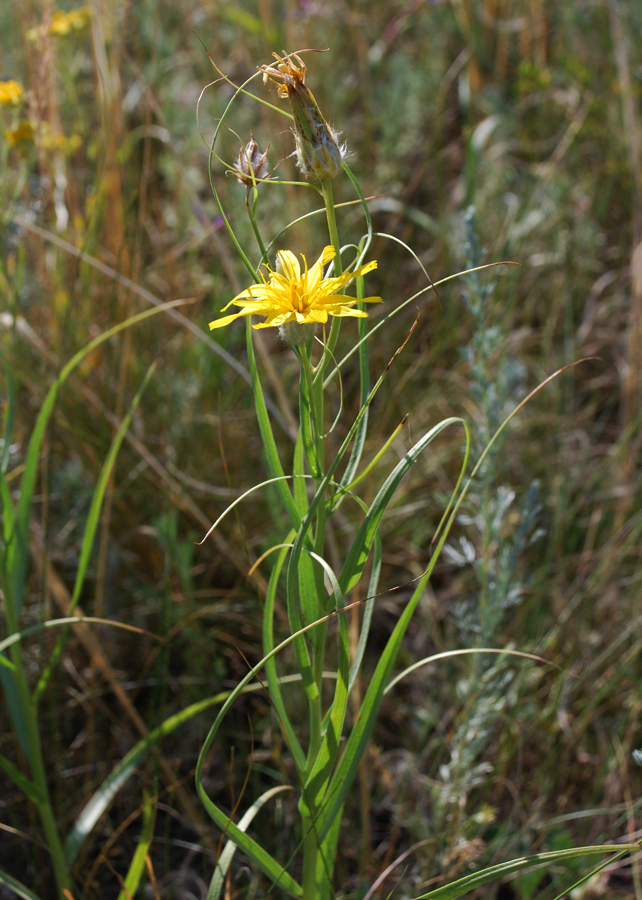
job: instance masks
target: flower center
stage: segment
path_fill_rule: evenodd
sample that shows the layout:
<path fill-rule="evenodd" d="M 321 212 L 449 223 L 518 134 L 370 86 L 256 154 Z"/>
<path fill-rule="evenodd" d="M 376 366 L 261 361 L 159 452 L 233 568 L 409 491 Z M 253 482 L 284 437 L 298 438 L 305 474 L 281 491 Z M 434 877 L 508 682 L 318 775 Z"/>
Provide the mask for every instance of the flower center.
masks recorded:
<path fill-rule="evenodd" d="M 295 281 L 290 284 L 290 301 L 293 310 L 303 313 L 307 307 L 307 296 L 305 291 L 301 287 L 300 283 Z"/>

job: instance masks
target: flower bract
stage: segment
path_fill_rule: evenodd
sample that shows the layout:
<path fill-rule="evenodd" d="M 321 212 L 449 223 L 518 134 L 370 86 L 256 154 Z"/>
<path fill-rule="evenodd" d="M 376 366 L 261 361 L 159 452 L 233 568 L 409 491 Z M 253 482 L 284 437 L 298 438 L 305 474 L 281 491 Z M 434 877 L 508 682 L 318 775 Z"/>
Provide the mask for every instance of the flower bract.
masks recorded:
<path fill-rule="evenodd" d="M 377 265 L 376 261 L 372 261 L 340 276 L 324 278 L 324 266 L 334 258 L 336 252 L 332 246 L 326 246 L 317 261 L 309 269 L 303 256 L 303 269 L 292 251 L 280 251 L 277 255 L 276 272 L 267 267 L 267 277 L 261 273 L 262 282 L 254 284 L 239 294 L 226 306 L 224 311 L 232 305 L 240 307 L 240 311 L 213 321 L 209 325 L 210 329 L 222 327 L 240 317 L 251 315 L 266 315 L 265 321 L 254 325 L 255 328 L 278 327 L 288 323 L 307 324 L 325 324 L 329 316 L 346 317 L 366 317 L 367 313 L 355 307 L 357 303 L 381 302 L 381 297 L 367 297 L 362 300 L 341 292 L 356 278 L 375 269 Z"/>

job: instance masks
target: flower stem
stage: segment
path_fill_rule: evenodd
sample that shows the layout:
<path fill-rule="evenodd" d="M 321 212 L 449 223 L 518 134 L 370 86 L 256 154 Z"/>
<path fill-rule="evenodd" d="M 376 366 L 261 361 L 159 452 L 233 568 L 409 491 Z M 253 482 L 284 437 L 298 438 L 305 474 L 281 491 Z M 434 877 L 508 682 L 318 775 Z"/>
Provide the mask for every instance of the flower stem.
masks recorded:
<path fill-rule="evenodd" d="M 339 240 L 333 196 L 332 182 L 328 180 L 322 183 L 322 191 L 326 212 L 330 239 L 336 253 L 334 263 L 335 275 L 342 275 L 341 248 Z"/>
<path fill-rule="evenodd" d="M 341 275 L 343 271 L 341 256 L 341 248 L 337 226 L 332 184 L 330 180 L 322 181 L 322 191 L 326 212 L 330 240 L 335 250 L 334 267 L 335 276 Z M 341 319 L 339 316 L 334 316 L 332 322 L 326 348 L 331 352 L 325 353 L 318 368 L 317 378 L 323 381 L 323 373 L 330 361 L 339 335 Z"/>
<path fill-rule="evenodd" d="M 246 200 L 246 208 L 261 254 L 261 264 L 267 263 L 267 250 L 258 226 L 255 215 L 258 196 L 256 190 L 252 205 L 249 201 L 249 190 Z"/>

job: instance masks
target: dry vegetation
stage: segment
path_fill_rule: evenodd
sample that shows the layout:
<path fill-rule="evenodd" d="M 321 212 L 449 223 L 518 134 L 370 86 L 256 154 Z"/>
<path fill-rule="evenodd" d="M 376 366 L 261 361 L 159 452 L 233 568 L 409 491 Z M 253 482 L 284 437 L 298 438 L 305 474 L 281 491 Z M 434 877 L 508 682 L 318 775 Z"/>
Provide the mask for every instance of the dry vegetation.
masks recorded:
<path fill-rule="evenodd" d="M 20 624 L 25 628 L 67 612 L 91 495 L 115 431 L 153 360 L 158 362 L 121 449 L 107 493 L 80 606 L 85 613 L 138 626 L 141 634 L 88 625 L 74 631 L 39 706 L 55 818 L 63 835 L 100 783 L 138 739 L 180 709 L 232 687 L 261 656 L 260 615 L 266 574 L 246 577 L 251 563 L 280 538 L 278 503 L 269 490 L 253 495 L 203 547 L 195 544 L 228 502 L 260 479 L 261 446 L 247 382 L 213 348 L 206 324 L 245 283 L 212 197 L 194 108 L 202 88 L 216 77 L 203 46 L 236 84 L 281 48 L 331 48 L 307 57 L 310 85 L 350 149 L 349 161 L 369 196 L 375 228 L 410 243 L 435 282 L 475 259 L 518 261 L 466 284 L 454 280 L 403 312 L 372 350 L 371 369 L 379 374 L 419 313 L 419 323 L 376 401 L 367 453 L 371 457 L 407 412 L 408 426 L 389 451 L 402 456 L 414 435 L 444 416 L 462 414 L 472 423 L 476 454 L 507 412 L 556 368 L 590 357 L 549 384 L 521 412 L 482 471 L 405 643 L 399 668 L 437 651 L 474 646 L 511 647 L 549 661 L 464 657 L 421 668 L 391 693 L 346 814 L 336 885 L 341 898 L 410 897 L 481 866 L 533 851 L 606 841 L 639 832 L 642 779 L 631 754 L 641 744 L 642 430 L 642 61 L 642 6 L 634 0 L 459 0 L 436 2 L 226 0 L 91 0 L 91 18 L 66 34 L 52 34 L 53 2 L 29 0 L 0 5 L 0 77 L 23 83 L 34 138 L 14 145 L 0 136 L 0 347 L 16 380 L 17 412 L 6 472 L 12 490 L 20 486 L 26 447 L 44 396 L 63 363 L 95 336 L 152 304 L 185 297 L 186 304 L 129 329 L 93 351 L 62 390 L 43 445 L 30 530 L 30 575 Z M 144 791 L 158 798 L 146 896 L 206 898 L 220 837 L 195 798 L 192 771 L 212 714 L 204 712 L 173 733 L 148 757 L 102 817 L 74 863 L 74 900 L 116 897 L 138 839 Z M 382 527 L 385 588 L 419 576 L 460 464 L 459 440 L 449 434 L 404 483 Z M 269 704 L 259 691 L 238 702 L 208 764 L 208 791 L 232 808 L 249 771 L 248 797 L 292 774 Z M 31 804 L 0 771 L 0 866 L 46 899 L 56 896 L 39 825 Z M 290 454 L 297 372 L 292 351 L 276 336 L 263 334 L 260 360 L 284 454 Z M 277 115 L 248 101 L 241 102 L 233 126 L 245 142 L 251 130 L 281 179 L 295 176 L 290 137 Z M 393 305 L 423 287 L 421 270 L 398 243 L 375 237 L 372 290 Z M 483 889 L 475 897 L 553 899 L 590 865 L 582 861 Z M 313 207 L 304 190 L 262 188 L 259 216 L 269 236 Z M 602 873 L 583 897 L 642 897 L 637 865 L 629 860 Z M 256 817 L 255 832 L 287 860 L 293 812 L 285 800 Z M 404 587 L 378 601 L 366 669 L 375 661 L 407 595 Z M 243 188 L 216 163 L 214 177 L 235 227 L 250 239 Z M 229 897 L 265 897 L 270 885 L 237 855 Z M 232 90 L 222 82 L 204 92 L 199 121 L 208 138 Z M 315 258 L 325 236 L 319 219 L 290 231 L 290 243 Z M 56 641 L 50 631 L 24 641 L 34 683 Z M 26 772 L 22 749 L 3 708 L 0 752 Z M 228 328 L 214 338 L 244 367 L 244 329 Z M 356 408 L 354 371 L 344 381 L 345 403 Z M 358 213 L 345 206 L 340 224 L 348 235 Z M 239 150 L 231 133 L 222 141 L 230 160 Z M 15 126 L 13 110 L 2 108 L 3 130 Z M 336 530 L 330 551 L 341 555 L 342 535 Z M 353 199 L 341 186 L 336 201 Z"/>

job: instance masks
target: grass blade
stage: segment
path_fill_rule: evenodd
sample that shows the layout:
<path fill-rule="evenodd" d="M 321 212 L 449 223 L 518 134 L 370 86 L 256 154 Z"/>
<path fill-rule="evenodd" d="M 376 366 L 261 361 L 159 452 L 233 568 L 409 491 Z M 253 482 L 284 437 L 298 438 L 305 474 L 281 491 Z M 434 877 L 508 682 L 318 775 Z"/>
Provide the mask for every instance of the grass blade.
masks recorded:
<path fill-rule="evenodd" d="M 285 546 L 279 554 L 277 561 L 271 573 L 264 607 L 263 648 L 265 656 L 269 657 L 265 666 L 268 688 L 283 730 L 285 738 L 291 753 L 298 772 L 302 772 L 305 766 L 305 755 L 292 724 L 283 699 L 277 674 L 275 658 L 270 655 L 274 648 L 274 613 L 277 587 L 280 576 L 289 548 Z M 285 540 L 289 544 L 294 538 L 295 533 L 293 529 Z"/>
<path fill-rule="evenodd" d="M 92 498 L 81 544 L 80 556 L 68 613 L 72 614 L 79 601 L 94 544 L 95 535 L 98 527 L 104 498 L 121 446 L 143 394 L 156 368 L 156 361 L 149 368 L 117 431 L 102 469 Z M 68 625 L 59 638 L 53 651 L 50 661 L 41 676 L 34 692 L 34 702 L 37 703 L 47 685 L 66 643 L 70 630 Z"/>
<path fill-rule="evenodd" d="M 29 523 L 32 501 L 38 470 L 38 461 L 47 425 L 53 411 L 59 390 L 73 370 L 98 346 L 118 333 L 157 314 L 184 302 L 179 300 L 169 302 L 142 312 L 116 325 L 104 332 L 85 346 L 65 365 L 49 390 L 40 410 L 27 450 L 14 529 L 12 539 L 15 543 L 15 554 L 8 577 L 15 616 L 19 616 L 22 602 L 28 555 L 29 539 Z M 12 625 L 12 630 L 17 630 L 17 619 Z"/>
<path fill-rule="evenodd" d="M 197 715 L 213 706 L 223 703 L 230 697 L 232 691 L 227 691 L 193 704 L 166 720 L 135 745 L 115 767 L 87 803 L 77 818 L 66 839 L 64 847 L 67 864 L 71 866 L 75 861 L 84 842 L 117 793 L 134 773 L 148 752 L 166 736 Z M 246 686 L 245 691 L 249 692 L 263 689 L 260 684 Z"/>
<path fill-rule="evenodd" d="M 251 318 L 248 316 L 246 326 L 246 340 L 248 359 L 248 366 L 250 371 L 257 418 L 262 439 L 269 472 L 271 478 L 283 478 L 284 474 L 267 410 L 258 372 L 252 339 Z M 294 526 L 297 527 L 302 522 L 291 492 L 286 482 L 282 480 L 277 483 L 277 488 L 284 506 Z"/>
<path fill-rule="evenodd" d="M 230 840 L 226 844 L 217 862 L 216 868 L 207 893 L 207 900 L 218 900 L 231 862 L 238 848 L 234 842 Z M 245 813 L 239 822 L 238 826 L 241 831 L 245 832 L 258 812 L 265 804 L 269 800 L 278 793 L 290 789 L 286 784 L 272 788 L 260 796 Z"/>
<path fill-rule="evenodd" d="M 419 896 L 416 900 L 455 900 L 470 891 L 488 882 L 514 873 L 526 868 L 546 865 L 551 862 L 574 859 L 583 856 L 610 853 L 616 853 L 618 858 L 627 852 L 640 849 L 640 844 L 612 844 L 600 846 L 589 846 L 545 852 L 515 859 L 489 867 L 478 872 L 466 876 L 450 884 Z"/>
<path fill-rule="evenodd" d="M 23 900 L 42 900 L 39 896 L 29 889 L 21 882 L 19 881 L 2 869 L 0 869 L 0 883 L 10 889 L 19 897 L 23 898 Z"/>
<path fill-rule="evenodd" d="M 152 840 L 155 822 L 156 804 L 149 796 L 145 795 L 143 802 L 143 817 L 141 834 L 124 881 L 123 887 L 118 896 L 118 900 L 133 900 L 138 889 L 139 883 L 145 868 L 145 861 Z"/>
<path fill-rule="evenodd" d="M 3 441 L 3 445 L 0 454 L 0 470 L 4 475 L 8 467 L 15 415 L 15 384 L 11 370 L 4 354 L 0 349 L 0 357 L 3 363 L 7 385 L 6 398 L 6 410 L 4 418 Z"/>

